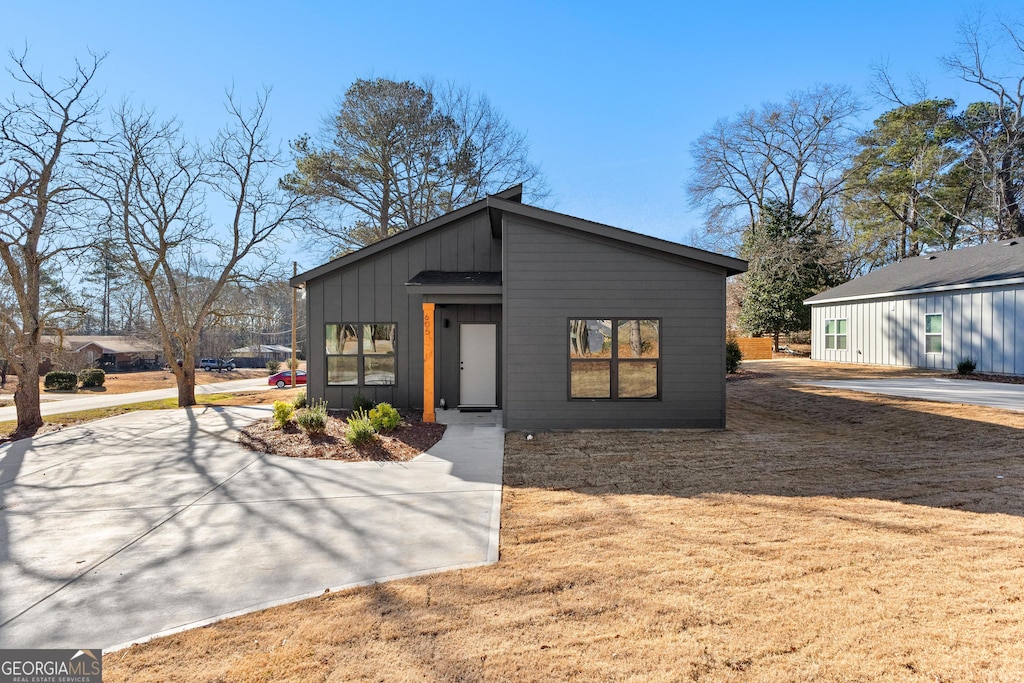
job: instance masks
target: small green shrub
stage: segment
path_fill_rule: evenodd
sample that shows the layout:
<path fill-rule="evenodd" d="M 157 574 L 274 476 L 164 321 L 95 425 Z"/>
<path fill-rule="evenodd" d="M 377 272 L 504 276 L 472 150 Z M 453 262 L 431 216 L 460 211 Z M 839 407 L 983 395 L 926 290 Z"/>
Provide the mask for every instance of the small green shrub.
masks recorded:
<path fill-rule="evenodd" d="M 300 390 L 296 395 L 292 402 L 293 407 L 297 410 L 307 407 L 307 399 L 305 390 Z"/>
<path fill-rule="evenodd" d="M 44 382 L 44 388 L 56 390 L 65 390 L 72 391 L 76 389 L 78 385 L 78 376 L 75 372 L 65 371 L 51 371 L 45 375 Z"/>
<path fill-rule="evenodd" d="M 326 432 L 328 418 L 326 401 L 320 400 L 312 403 L 310 407 L 299 410 L 295 416 L 296 421 L 303 432 L 309 436 L 321 435 Z"/>
<path fill-rule="evenodd" d="M 973 373 L 976 369 L 977 365 L 975 359 L 968 357 L 960 360 L 956 365 L 958 375 L 967 375 Z"/>
<path fill-rule="evenodd" d="M 299 362 L 297 358 L 288 358 L 287 365 L 290 370 L 299 370 Z"/>
<path fill-rule="evenodd" d="M 266 367 L 270 375 L 276 374 L 279 370 L 281 366 L 280 362 L 276 360 L 267 360 Z"/>
<path fill-rule="evenodd" d="M 90 387 L 102 387 L 105 381 L 105 372 L 101 369 L 95 368 L 81 370 L 78 374 L 78 379 L 81 387 L 85 388 Z"/>
<path fill-rule="evenodd" d="M 365 412 L 373 408 L 375 404 L 371 399 L 367 398 L 360 393 L 357 393 L 353 400 L 352 409 L 356 412 L 362 411 Z"/>
<path fill-rule="evenodd" d="M 293 417 L 295 410 L 291 403 L 283 401 L 275 401 L 273 404 L 273 420 L 275 429 L 282 429 L 289 424 Z"/>
<path fill-rule="evenodd" d="M 387 403 L 379 403 L 369 411 L 368 417 L 375 431 L 379 433 L 387 432 L 397 428 L 401 421 L 401 416 L 397 410 Z"/>
<path fill-rule="evenodd" d="M 364 410 L 357 410 L 350 415 L 347 420 L 348 429 L 346 435 L 347 441 L 353 445 L 359 446 L 370 442 L 376 438 L 376 433 L 366 411 Z"/>
<path fill-rule="evenodd" d="M 727 374 L 732 374 L 738 371 L 742 358 L 742 352 L 737 341 L 733 339 L 726 342 L 726 368 Z"/>

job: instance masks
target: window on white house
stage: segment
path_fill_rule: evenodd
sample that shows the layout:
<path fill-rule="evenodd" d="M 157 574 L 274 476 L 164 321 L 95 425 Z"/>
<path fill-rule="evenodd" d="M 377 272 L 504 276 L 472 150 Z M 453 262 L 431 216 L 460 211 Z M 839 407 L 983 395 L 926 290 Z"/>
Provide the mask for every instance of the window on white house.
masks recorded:
<path fill-rule="evenodd" d="M 926 353 L 942 353 L 943 349 L 942 330 L 942 314 L 927 314 L 925 317 L 925 347 Z"/>
<path fill-rule="evenodd" d="M 847 319 L 825 319 L 825 349 L 843 350 L 847 349 Z"/>

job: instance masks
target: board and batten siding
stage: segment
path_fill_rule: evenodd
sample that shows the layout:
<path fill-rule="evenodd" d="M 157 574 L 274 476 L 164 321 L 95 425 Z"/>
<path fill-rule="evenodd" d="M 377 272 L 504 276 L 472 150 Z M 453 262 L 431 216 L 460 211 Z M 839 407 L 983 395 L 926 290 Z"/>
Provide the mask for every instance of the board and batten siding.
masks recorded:
<path fill-rule="evenodd" d="M 816 360 L 954 370 L 958 362 L 965 358 L 974 358 L 978 372 L 1024 375 L 1024 288 L 1017 286 L 1003 286 L 844 302 L 816 304 L 812 306 L 812 359 Z M 925 352 L 925 315 L 942 313 L 943 344 L 941 355 Z M 847 350 L 825 349 L 825 319 L 847 319 Z"/>
<path fill-rule="evenodd" d="M 423 389 L 423 333 L 422 296 L 410 295 L 405 283 L 422 270 L 467 271 L 499 271 L 501 266 L 501 241 L 493 238 L 486 213 L 480 213 L 419 236 L 307 282 L 309 329 L 307 391 L 310 399 L 326 399 L 330 408 L 349 408 L 357 392 L 377 402 L 387 402 L 402 409 L 422 409 Z M 396 323 L 396 385 L 383 387 L 327 386 L 325 325 L 330 323 Z"/>
<path fill-rule="evenodd" d="M 725 269 L 506 213 L 503 229 L 504 254 L 503 335 L 505 341 L 503 403 L 507 429 L 577 428 L 722 428 L 725 423 Z M 651 401 L 569 400 L 568 320 L 572 318 L 661 318 L 660 344 L 661 400 Z"/>

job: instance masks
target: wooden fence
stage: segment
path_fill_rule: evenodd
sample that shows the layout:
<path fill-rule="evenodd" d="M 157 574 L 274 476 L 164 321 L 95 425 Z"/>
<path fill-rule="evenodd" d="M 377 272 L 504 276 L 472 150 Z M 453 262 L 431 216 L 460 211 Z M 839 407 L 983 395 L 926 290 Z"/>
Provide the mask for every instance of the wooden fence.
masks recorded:
<path fill-rule="evenodd" d="M 764 360 L 773 358 L 773 340 L 769 337 L 754 338 L 748 337 L 737 337 L 736 340 L 743 354 L 743 360 Z"/>

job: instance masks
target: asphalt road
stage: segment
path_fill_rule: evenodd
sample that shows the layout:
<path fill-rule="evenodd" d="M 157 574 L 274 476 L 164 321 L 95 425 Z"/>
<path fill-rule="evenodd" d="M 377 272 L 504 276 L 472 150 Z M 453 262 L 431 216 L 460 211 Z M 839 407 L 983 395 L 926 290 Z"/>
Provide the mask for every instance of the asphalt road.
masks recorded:
<path fill-rule="evenodd" d="M 830 388 L 889 395 L 942 402 L 978 405 L 1017 411 L 1024 411 L 1024 385 L 981 381 L 940 378 L 899 378 L 893 379 L 838 380 L 828 381 L 806 381 L 800 383 Z"/>

